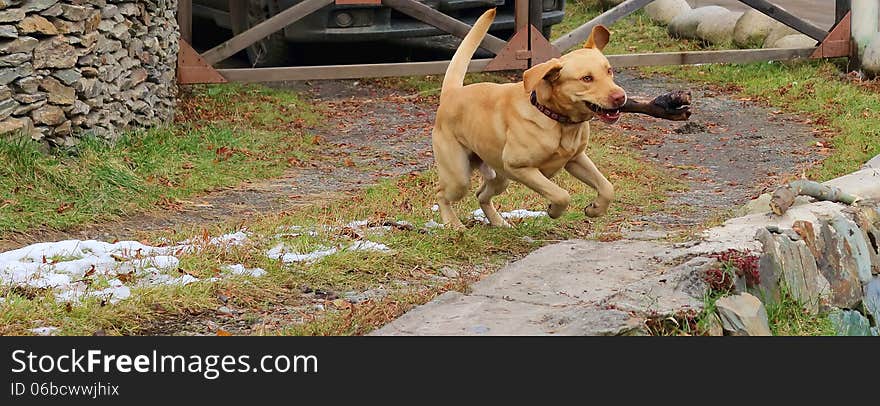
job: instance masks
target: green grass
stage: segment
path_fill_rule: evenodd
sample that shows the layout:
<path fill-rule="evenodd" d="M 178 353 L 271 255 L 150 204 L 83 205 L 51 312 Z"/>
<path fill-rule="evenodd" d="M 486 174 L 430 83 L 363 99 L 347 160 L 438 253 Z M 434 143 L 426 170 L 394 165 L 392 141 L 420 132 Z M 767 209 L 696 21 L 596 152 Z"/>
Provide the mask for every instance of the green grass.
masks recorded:
<path fill-rule="evenodd" d="M 125 133 L 114 143 L 87 137 L 74 148 L 56 150 L 46 155 L 35 142 L 21 138 L 0 139 L 0 233 L 38 228 L 64 229 L 84 223 L 111 219 L 124 214 L 152 209 L 159 203 L 173 203 L 178 199 L 216 188 L 236 184 L 242 180 L 278 176 L 288 165 L 287 158 L 306 158 L 311 144 L 309 136 L 298 126 L 317 124 L 320 115 L 293 92 L 269 89 L 261 86 L 215 85 L 196 89 L 181 102 L 181 118 L 176 124 L 161 128 Z M 241 120 L 249 120 L 246 127 Z"/>

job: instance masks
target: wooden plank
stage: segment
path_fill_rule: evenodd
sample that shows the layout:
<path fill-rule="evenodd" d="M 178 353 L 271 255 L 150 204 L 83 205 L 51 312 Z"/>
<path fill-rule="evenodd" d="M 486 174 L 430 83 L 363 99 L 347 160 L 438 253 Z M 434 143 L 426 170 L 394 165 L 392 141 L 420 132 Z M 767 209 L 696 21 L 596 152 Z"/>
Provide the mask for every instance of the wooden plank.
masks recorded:
<path fill-rule="evenodd" d="M 613 67 L 625 67 L 698 64 L 725 63 L 745 63 L 761 61 L 782 60 L 788 60 L 804 58 L 809 58 L 816 48 L 770 48 L 766 49 L 748 49 L 713 51 L 687 52 L 652 53 L 613 55 L 606 55 Z"/>
<path fill-rule="evenodd" d="M 807 21 L 795 16 L 766 0 L 738 0 L 741 2 L 792 28 L 818 41 L 824 40 L 828 32 Z"/>
<path fill-rule="evenodd" d="M 445 73 L 450 61 L 435 61 L 430 62 L 393 63 L 379 64 L 343 65 L 286 67 L 258 68 L 232 69 L 219 69 L 218 72 L 229 81 L 244 82 L 264 82 L 302 80 L 346 79 L 374 77 L 403 76 L 433 75 Z M 476 72 L 483 71 L 492 59 L 473 59 L 468 68 L 468 72 Z"/>
<path fill-rule="evenodd" d="M 464 38 L 470 30 L 471 26 L 424 4 L 411 0 L 383 0 L 383 4 L 394 9 L 426 23 L 455 36 L 459 38 Z M 506 42 L 488 33 L 481 44 L 481 47 L 496 54 L 502 50 L 505 46 Z"/>
<path fill-rule="evenodd" d="M 178 4 L 178 10 L 177 19 L 180 31 L 181 39 L 191 44 L 192 40 L 192 0 L 180 0 Z"/>
<path fill-rule="evenodd" d="M 202 54 L 203 59 L 212 65 L 229 57 L 271 34 L 328 5 L 332 4 L 335 0 L 306 0 L 302 2 L 290 7 L 270 18 Z"/>
<path fill-rule="evenodd" d="M 812 58 L 826 58 L 850 56 L 852 52 L 851 27 L 851 15 L 848 11 L 842 20 L 838 22 L 826 38 L 822 42 L 813 54 Z"/>
<path fill-rule="evenodd" d="M 609 26 L 618 20 L 642 8 L 654 0 L 627 0 L 622 3 L 612 8 L 577 28 L 553 41 L 552 44 L 561 51 L 564 52 L 578 45 L 586 40 L 595 26 L 599 24 Z"/>
<path fill-rule="evenodd" d="M 851 8 L 851 0 L 836 0 L 835 5 L 835 25 L 841 21 L 849 12 Z"/>
<path fill-rule="evenodd" d="M 524 31 L 528 29 L 529 21 L 528 23 L 529 15 L 529 0 L 515 0 L 515 24 L 516 32 Z"/>

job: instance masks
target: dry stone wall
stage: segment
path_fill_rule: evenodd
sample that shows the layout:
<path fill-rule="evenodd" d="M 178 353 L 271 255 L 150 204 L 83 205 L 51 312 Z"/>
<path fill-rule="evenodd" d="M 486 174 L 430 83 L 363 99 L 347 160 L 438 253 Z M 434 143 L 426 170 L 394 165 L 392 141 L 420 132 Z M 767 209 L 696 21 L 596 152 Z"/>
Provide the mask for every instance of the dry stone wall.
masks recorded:
<path fill-rule="evenodd" d="M 176 91 L 175 73 L 179 32 L 176 20 L 177 0 L 150 0 L 130 1 L 108 0 L 0 0 L 0 135 L 23 133 L 35 140 L 52 145 L 74 145 L 81 136 L 89 133 L 111 140 L 124 129 L 159 125 L 173 119 Z"/>

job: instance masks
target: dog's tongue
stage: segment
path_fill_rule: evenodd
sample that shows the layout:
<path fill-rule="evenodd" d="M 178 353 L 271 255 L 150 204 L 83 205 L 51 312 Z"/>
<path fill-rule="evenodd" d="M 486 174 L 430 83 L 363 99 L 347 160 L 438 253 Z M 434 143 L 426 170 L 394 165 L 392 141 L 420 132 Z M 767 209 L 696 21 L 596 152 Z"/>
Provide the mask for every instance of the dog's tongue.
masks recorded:
<path fill-rule="evenodd" d="M 606 123 L 611 124 L 615 123 L 620 118 L 620 114 L 619 112 L 616 112 L 612 113 L 599 113 L 598 116 L 600 120 Z"/>

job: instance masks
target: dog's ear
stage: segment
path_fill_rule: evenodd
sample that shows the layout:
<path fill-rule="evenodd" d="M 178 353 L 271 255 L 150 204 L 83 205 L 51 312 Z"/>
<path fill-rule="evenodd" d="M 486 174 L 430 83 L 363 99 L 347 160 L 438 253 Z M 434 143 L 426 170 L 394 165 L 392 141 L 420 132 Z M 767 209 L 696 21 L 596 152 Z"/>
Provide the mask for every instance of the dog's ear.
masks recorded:
<path fill-rule="evenodd" d="M 526 92 L 532 92 L 542 80 L 547 80 L 551 82 L 557 79 L 563 66 L 560 60 L 556 58 L 554 58 L 543 63 L 534 66 L 523 73 L 523 82 Z"/>
<path fill-rule="evenodd" d="M 610 33 L 606 27 L 601 24 L 594 26 L 589 37 L 584 45 L 584 48 L 593 48 L 602 51 L 609 41 L 610 37 Z"/>

